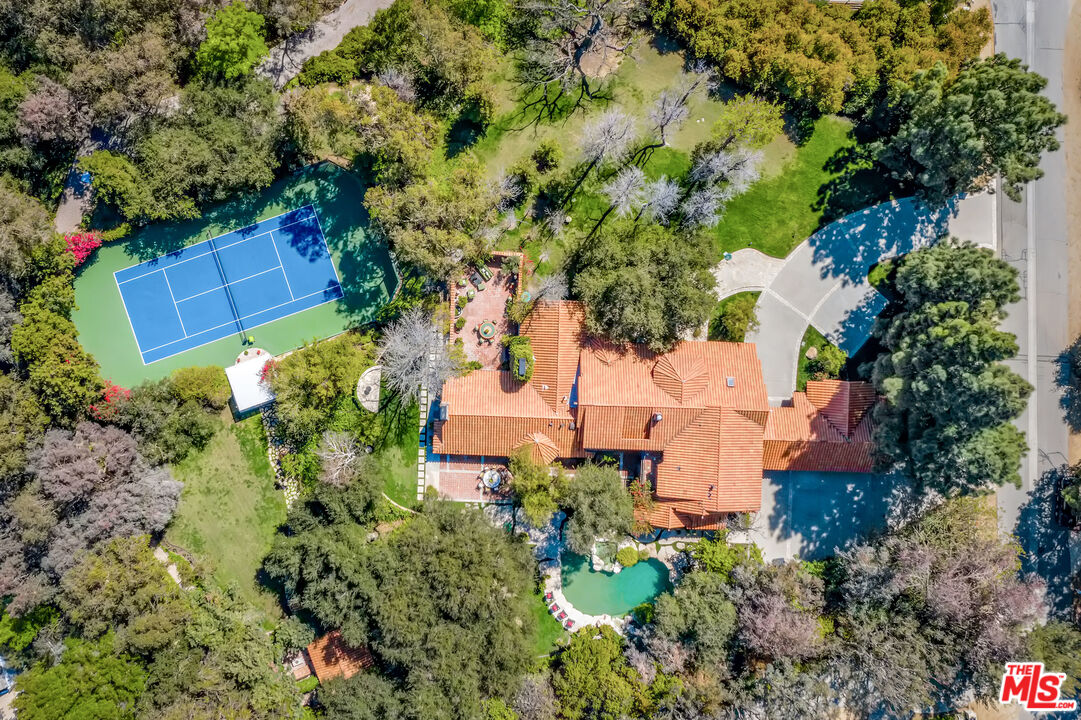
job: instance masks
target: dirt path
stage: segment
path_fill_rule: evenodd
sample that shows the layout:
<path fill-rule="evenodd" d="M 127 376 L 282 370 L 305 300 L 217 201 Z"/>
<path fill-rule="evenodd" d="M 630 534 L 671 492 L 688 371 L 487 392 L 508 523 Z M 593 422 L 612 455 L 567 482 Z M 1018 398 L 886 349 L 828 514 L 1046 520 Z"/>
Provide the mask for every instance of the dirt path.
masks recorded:
<path fill-rule="evenodd" d="M 1081 0 L 1072 0 L 1064 53 L 1063 82 L 1064 105 L 1061 109 L 1069 118 L 1064 130 L 1064 147 L 1067 171 L 1067 228 L 1069 248 L 1069 337 L 1078 337 L 1081 333 L 1081 293 L 1077 287 L 1081 278 Z M 1077 462 L 1081 457 L 1081 435 L 1073 432 L 1070 437 L 1069 453 L 1071 462 Z"/>

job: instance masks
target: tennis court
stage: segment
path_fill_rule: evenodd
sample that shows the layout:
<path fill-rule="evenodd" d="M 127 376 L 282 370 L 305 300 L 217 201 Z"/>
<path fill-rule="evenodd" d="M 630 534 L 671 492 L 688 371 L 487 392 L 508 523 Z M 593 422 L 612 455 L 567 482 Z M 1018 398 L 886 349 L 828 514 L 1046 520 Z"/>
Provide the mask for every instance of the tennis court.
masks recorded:
<path fill-rule="evenodd" d="M 314 206 L 308 205 L 113 273 L 143 364 L 152 363 L 235 334 L 242 335 L 259 326 L 344 297 L 343 291 Z"/>

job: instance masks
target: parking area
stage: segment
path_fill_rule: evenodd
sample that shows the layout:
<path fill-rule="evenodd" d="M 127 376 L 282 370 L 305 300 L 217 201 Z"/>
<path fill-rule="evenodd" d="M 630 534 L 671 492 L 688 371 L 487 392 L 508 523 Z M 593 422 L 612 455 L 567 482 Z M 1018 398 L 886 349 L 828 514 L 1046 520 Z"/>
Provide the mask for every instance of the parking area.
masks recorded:
<path fill-rule="evenodd" d="M 890 509 L 907 487 L 906 481 L 897 477 L 855 473 L 766 472 L 763 483 L 762 508 L 748 533 L 748 539 L 759 545 L 766 561 L 796 557 L 811 560 L 833 555 L 837 549 L 847 548 L 868 534 L 885 528 Z"/>

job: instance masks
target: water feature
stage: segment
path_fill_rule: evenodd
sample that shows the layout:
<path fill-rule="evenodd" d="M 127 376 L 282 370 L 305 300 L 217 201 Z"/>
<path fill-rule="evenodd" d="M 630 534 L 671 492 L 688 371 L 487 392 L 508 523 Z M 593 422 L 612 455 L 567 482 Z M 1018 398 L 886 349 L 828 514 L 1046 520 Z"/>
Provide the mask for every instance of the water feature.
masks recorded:
<path fill-rule="evenodd" d="M 671 589 L 668 567 L 655 558 L 647 559 L 617 573 L 594 572 L 587 557 L 564 552 L 562 559 L 562 591 L 568 602 L 581 612 L 591 615 L 605 614 L 619 617 L 627 614 L 639 604 L 651 601 L 660 594 Z"/>

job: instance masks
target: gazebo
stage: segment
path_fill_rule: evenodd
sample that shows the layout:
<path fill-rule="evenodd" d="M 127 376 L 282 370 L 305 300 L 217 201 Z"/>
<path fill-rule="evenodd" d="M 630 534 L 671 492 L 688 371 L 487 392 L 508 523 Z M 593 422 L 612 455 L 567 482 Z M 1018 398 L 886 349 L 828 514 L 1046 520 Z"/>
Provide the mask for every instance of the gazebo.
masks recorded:
<path fill-rule="evenodd" d="M 527 447 L 529 456 L 533 462 L 546 465 L 551 464 L 559 454 L 559 449 L 553 440 L 542 432 L 527 433 L 513 445 L 513 450 L 517 451 Z"/>
<path fill-rule="evenodd" d="M 273 359 L 268 353 L 261 353 L 225 368 L 225 372 L 230 385 L 236 410 L 240 414 L 262 407 L 272 402 L 276 398 L 267 384 L 262 381 L 264 366 Z"/>

